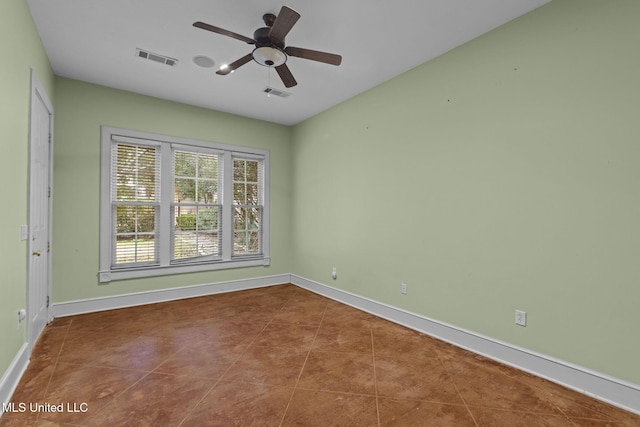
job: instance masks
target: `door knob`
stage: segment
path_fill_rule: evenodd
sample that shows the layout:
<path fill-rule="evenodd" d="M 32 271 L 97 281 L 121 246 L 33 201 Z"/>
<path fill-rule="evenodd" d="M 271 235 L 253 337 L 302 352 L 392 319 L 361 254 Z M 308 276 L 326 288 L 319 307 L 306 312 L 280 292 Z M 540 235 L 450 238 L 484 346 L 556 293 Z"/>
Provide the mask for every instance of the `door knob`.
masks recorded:
<path fill-rule="evenodd" d="M 39 251 L 35 251 L 31 254 L 37 256 L 39 256 L 37 257 L 41 256 L 41 252 Z"/>

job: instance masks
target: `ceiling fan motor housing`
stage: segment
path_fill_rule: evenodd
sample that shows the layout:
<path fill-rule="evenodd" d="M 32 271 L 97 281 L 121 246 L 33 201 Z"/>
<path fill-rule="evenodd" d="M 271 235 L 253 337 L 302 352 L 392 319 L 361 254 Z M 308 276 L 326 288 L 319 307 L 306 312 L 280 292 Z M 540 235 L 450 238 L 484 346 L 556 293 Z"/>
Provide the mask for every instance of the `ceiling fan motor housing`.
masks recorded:
<path fill-rule="evenodd" d="M 277 47 L 283 50 L 285 46 L 284 41 L 277 43 L 272 40 L 269 35 L 271 28 L 269 27 L 263 27 L 257 29 L 254 33 L 254 39 L 257 46 Z"/>
<path fill-rule="evenodd" d="M 287 59 L 287 56 L 284 52 L 285 42 L 276 43 L 270 38 L 269 34 L 271 30 L 270 26 L 257 29 L 254 33 L 254 38 L 256 47 L 252 53 L 253 59 L 259 64 L 268 67 L 276 67 L 285 63 Z M 269 23 L 269 14 L 264 16 L 265 23 Z"/>

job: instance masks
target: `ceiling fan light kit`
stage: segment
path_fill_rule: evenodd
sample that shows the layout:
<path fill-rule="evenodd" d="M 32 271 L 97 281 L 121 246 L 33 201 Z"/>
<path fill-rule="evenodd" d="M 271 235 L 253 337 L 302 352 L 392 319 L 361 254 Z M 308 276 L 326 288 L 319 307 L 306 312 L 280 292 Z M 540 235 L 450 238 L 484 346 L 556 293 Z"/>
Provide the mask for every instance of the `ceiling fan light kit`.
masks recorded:
<path fill-rule="evenodd" d="M 252 60 L 265 67 L 275 68 L 285 87 L 289 88 L 298 85 L 286 63 L 289 56 L 335 65 L 340 65 L 342 59 L 340 55 L 296 47 L 286 46 L 285 41 L 286 36 L 300 18 L 300 14 L 284 5 L 277 16 L 269 13 L 262 15 L 266 27 L 258 28 L 254 33 L 253 39 L 200 21 L 193 23 L 195 27 L 233 38 L 255 46 L 252 52 L 218 70 L 215 74 L 222 75 L 229 74 Z"/>
<path fill-rule="evenodd" d="M 253 59 L 259 64 L 268 67 L 277 67 L 283 65 L 287 60 L 287 55 L 282 51 L 277 48 L 265 46 L 261 47 L 257 47 L 252 53 Z"/>

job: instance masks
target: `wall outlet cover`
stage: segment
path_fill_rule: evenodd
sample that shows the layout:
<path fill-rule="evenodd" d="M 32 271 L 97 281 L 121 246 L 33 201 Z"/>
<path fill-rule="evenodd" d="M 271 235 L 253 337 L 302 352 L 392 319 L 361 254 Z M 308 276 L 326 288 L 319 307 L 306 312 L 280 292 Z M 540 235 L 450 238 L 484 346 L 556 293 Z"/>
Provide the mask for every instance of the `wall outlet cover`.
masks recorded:
<path fill-rule="evenodd" d="M 518 325 L 522 326 L 526 326 L 526 312 L 520 310 L 516 310 L 515 315 L 515 323 Z"/>

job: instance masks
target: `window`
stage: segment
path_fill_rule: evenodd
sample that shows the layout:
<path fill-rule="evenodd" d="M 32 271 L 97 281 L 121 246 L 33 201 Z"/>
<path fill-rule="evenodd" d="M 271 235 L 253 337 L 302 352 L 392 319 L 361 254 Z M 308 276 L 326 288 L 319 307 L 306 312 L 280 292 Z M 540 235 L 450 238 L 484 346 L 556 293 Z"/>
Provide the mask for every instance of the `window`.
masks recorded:
<path fill-rule="evenodd" d="M 262 240 L 261 235 L 262 209 L 261 190 L 262 186 L 261 179 L 262 174 L 261 161 L 236 158 L 233 161 L 234 220 L 234 245 L 233 250 L 235 256 L 257 254 L 261 253 Z"/>
<path fill-rule="evenodd" d="M 122 279 L 269 264 L 268 195 L 269 151 L 106 127 L 102 127 L 100 250 L 100 282 Z"/>
<path fill-rule="evenodd" d="M 172 260 L 219 259 L 221 254 L 221 217 L 222 207 L 218 189 L 218 177 L 223 175 L 221 170 L 223 162 L 219 160 L 218 155 L 197 153 L 179 150 L 173 152 L 174 192 L 175 199 L 172 209 L 172 217 L 174 226 L 172 230 Z"/>

